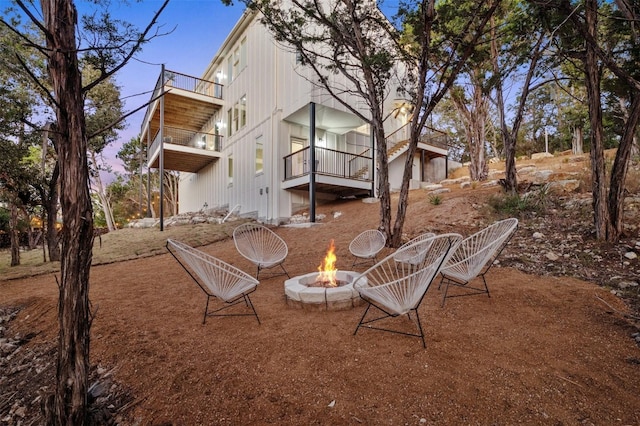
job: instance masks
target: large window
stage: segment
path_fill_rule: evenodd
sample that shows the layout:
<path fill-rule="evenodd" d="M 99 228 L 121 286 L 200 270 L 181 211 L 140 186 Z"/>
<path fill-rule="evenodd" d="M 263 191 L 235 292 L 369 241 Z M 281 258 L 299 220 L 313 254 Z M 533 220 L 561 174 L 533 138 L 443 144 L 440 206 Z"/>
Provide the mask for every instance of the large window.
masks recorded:
<path fill-rule="evenodd" d="M 256 138 L 255 152 L 255 173 L 258 174 L 263 173 L 263 163 L 264 165 L 263 156 L 263 149 L 262 136 L 260 136 Z"/>

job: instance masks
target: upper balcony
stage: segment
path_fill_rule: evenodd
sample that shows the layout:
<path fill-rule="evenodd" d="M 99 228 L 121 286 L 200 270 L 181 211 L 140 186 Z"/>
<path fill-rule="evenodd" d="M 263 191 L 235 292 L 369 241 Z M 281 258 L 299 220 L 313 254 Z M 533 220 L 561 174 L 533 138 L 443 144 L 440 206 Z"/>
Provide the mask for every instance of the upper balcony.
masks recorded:
<path fill-rule="evenodd" d="M 223 85 L 173 71 L 165 70 L 158 79 L 152 95 L 153 102 L 149 104 L 142 126 L 141 142 L 148 147 L 149 167 L 159 167 L 159 147 L 163 147 L 164 169 L 194 172 L 213 160 L 217 157 L 212 153 L 219 151 L 221 135 L 200 133 L 214 115 L 223 105 Z M 164 136 L 164 144 L 160 144 L 160 134 Z"/>

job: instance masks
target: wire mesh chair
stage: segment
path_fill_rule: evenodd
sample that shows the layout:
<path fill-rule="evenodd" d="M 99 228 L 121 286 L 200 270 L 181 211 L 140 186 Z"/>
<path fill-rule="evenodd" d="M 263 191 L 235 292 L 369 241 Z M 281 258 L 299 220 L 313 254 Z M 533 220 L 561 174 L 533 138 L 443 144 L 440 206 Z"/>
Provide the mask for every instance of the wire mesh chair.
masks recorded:
<path fill-rule="evenodd" d="M 188 274 L 204 292 L 207 298 L 204 314 L 203 325 L 206 321 L 207 316 L 254 316 L 260 325 L 260 320 L 250 299 L 249 295 L 256 290 L 259 281 L 248 274 L 223 261 L 179 241 L 168 239 L 166 245 L 167 249 Z M 253 313 L 219 313 L 222 311 L 243 302 Z M 213 311 L 209 311 L 210 298 L 216 298 L 225 304 Z"/>
<path fill-rule="evenodd" d="M 352 267 L 371 261 L 375 264 L 376 262 L 376 256 L 384 247 L 386 243 L 386 236 L 381 231 L 374 229 L 364 231 L 355 237 L 350 243 L 349 250 L 355 258 Z"/>
<path fill-rule="evenodd" d="M 355 335 L 361 327 L 421 338 L 423 347 L 426 347 L 423 331 L 418 313 L 418 309 L 426 293 L 434 279 L 462 239 L 460 234 L 449 233 L 422 239 L 405 246 L 382 260 L 367 270 L 355 280 L 353 286 L 368 304 L 353 334 Z M 401 330 L 402 326 L 396 322 L 391 328 L 371 324 L 401 316 L 406 315 L 418 332 L 412 332 Z M 412 261 L 396 261 L 397 257 Z M 372 306 L 378 310 L 369 314 Z M 414 321 L 411 316 L 412 311 L 415 315 Z"/>
<path fill-rule="evenodd" d="M 429 232 L 428 233 L 424 233 L 412 239 L 398 248 L 394 255 L 394 261 L 400 262 L 416 264 L 422 261 L 422 256 L 425 255 L 428 248 L 423 245 L 417 245 L 414 243 L 425 240 L 430 239 L 437 234 Z"/>
<path fill-rule="evenodd" d="M 255 223 L 246 223 L 235 228 L 233 234 L 233 238 L 237 251 L 244 257 L 256 265 L 257 269 L 256 278 L 258 278 L 262 269 L 268 269 L 280 266 L 283 272 L 270 274 L 271 276 L 286 275 L 290 277 L 283 264 L 288 254 L 288 249 L 287 245 L 283 239 L 270 229 L 262 225 Z"/>
<path fill-rule="evenodd" d="M 487 293 L 488 298 L 490 295 L 485 276 L 516 230 L 519 222 L 515 217 L 499 221 L 464 239 L 441 271 L 442 277 L 439 287 L 444 283 L 445 287 L 441 306 L 445 306 L 446 298 Z M 465 288 L 466 292 L 452 295 L 448 294 L 449 285 Z M 474 287 L 468 284 L 478 276 L 482 277 L 484 287 Z"/>

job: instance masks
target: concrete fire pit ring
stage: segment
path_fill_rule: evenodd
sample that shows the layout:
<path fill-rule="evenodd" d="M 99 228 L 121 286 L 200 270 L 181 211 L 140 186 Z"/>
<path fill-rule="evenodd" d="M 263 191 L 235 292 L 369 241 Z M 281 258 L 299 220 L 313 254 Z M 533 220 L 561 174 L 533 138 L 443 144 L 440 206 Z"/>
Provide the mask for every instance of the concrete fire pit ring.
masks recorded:
<path fill-rule="evenodd" d="M 336 271 L 336 280 L 342 284 L 336 287 L 331 287 L 311 286 L 316 280 L 318 276 L 318 272 L 311 273 L 304 275 L 291 278 L 284 282 L 285 297 L 288 306 L 299 309 L 322 311 L 347 310 L 360 305 L 364 303 L 359 294 L 353 287 L 353 282 L 359 277 L 360 273 L 349 271 Z"/>

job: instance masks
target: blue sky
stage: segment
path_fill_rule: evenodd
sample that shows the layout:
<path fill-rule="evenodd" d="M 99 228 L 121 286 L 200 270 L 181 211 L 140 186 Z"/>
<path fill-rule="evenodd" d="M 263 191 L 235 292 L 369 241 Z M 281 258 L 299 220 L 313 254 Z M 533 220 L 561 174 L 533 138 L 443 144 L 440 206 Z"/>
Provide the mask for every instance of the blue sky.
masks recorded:
<path fill-rule="evenodd" d="M 116 76 L 116 82 L 121 88 L 121 95 L 125 100 L 126 110 L 131 111 L 150 100 L 150 94 L 160 73 L 162 63 L 169 69 L 195 76 L 201 75 L 218 50 L 227 35 L 240 17 L 244 9 L 244 5 L 225 6 L 218 0 L 171 0 L 159 18 L 160 32 L 171 32 L 170 34 L 157 38 L 146 44 L 136 58 L 128 63 Z M 154 14 L 163 5 L 161 0 L 146 0 L 142 2 L 130 1 L 129 5 L 116 1 L 109 10 L 113 17 L 127 21 L 135 25 L 141 30 L 150 22 Z M 115 171 L 122 171 L 120 161 L 115 158 L 121 143 L 126 142 L 139 134 L 145 111 L 144 109 L 128 118 L 126 130 L 120 132 L 118 143 L 107 148 L 104 153 L 106 159 L 112 164 Z M 91 10 L 91 1 L 77 1 L 76 5 L 80 14 Z"/>

